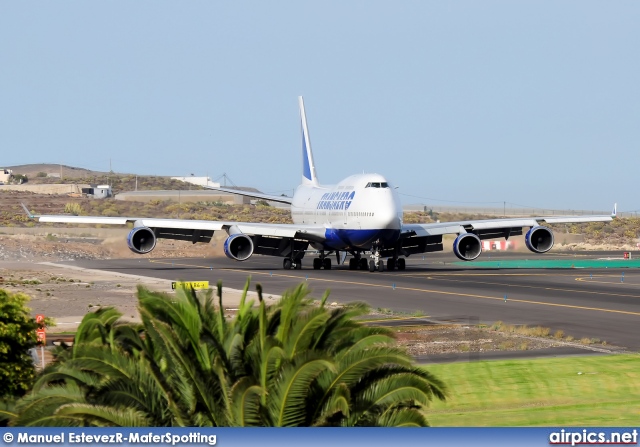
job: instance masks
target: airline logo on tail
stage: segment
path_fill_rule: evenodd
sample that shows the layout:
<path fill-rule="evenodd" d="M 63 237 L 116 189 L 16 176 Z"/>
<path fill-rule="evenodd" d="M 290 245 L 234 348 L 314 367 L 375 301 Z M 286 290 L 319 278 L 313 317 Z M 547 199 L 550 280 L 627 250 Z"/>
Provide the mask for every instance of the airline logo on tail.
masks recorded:
<path fill-rule="evenodd" d="M 309 151 L 307 147 L 306 140 L 307 139 L 305 134 L 304 127 L 302 129 L 302 144 L 303 154 L 302 152 L 303 160 L 303 177 L 309 181 L 313 181 L 312 177 L 309 157 L 308 154 Z"/>
<path fill-rule="evenodd" d="M 304 106 L 303 97 L 299 96 L 299 104 L 301 117 L 302 137 L 303 174 L 302 183 L 308 185 L 318 185 L 314 162 L 310 142 Z"/>

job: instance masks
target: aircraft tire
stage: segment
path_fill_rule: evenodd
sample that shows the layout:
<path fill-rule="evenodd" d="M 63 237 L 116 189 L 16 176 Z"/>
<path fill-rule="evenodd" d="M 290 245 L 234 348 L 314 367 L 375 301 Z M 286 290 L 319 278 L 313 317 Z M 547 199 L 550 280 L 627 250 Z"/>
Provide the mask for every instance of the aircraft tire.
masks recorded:
<path fill-rule="evenodd" d="M 405 270 L 406 266 L 406 262 L 404 258 L 399 258 L 397 261 L 397 266 L 398 270 Z"/>
<path fill-rule="evenodd" d="M 285 258 L 283 262 L 283 268 L 286 270 L 290 270 L 292 267 L 292 263 L 291 259 L 287 258 Z"/>
<path fill-rule="evenodd" d="M 326 257 L 323 261 L 323 266 L 325 270 L 331 270 L 331 259 L 327 258 Z"/>
<path fill-rule="evenodd" d="M 375 262 L 372 260 L 370 260 L 369 263 L 369 271 L 371 272 L 375 272 L 376 268 Z"/>
<path fill-rule="evenodd" d="M 387 262 L 387 269 L 388 271 L 392 271 L 395 270 L 396 265 L 396 261 L 393 259 L 389 259 Z"/>
<path fill-rule="evenodd" d="M 313 261 L 313 267 L 315 270 L 319 270 L 322 266 L 322 260 L 319 258 L 314 258 Z"/>

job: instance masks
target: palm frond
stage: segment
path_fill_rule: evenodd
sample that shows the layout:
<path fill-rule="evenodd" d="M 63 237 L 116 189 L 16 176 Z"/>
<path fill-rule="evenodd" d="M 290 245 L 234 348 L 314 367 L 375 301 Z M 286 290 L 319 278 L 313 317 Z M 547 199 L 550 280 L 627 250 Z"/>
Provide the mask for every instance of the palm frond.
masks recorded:
<path fill-rule="evenodd" d="M 310 349 L 313 344 L 313 340 L 317 335 L 318 331 L 325 325 L 329 317 L 328 313 L 324 309 L 316 308 L 302 314 L 299 314 L 296 319 L 287 335 L 287 339 L 280 339 L 283 345 L 283 348 L 288 358 L 293 358 L 299 351 L 303 352 Z"/>
<path fill-rule="evenodd" d="M 386 412 L 376 419 L 373 425 L 380 427 L 428 427 L 429 424 L 424 412 L 417 408 L 409 407 L 404 408 L 402 407 L 397 407 L 392 410 Z"/>
<path fill-rule="evenodd" d="M 87 422 L 87 425 L 101 427 L 146 427 L 150 426 L 148 419 L 141 412 L 128 408 L 116 408 L 108 406 L 104 406 L 76 403 L 71 403 L 59 407 L 55 415 L 61 417 L 69 416 L 74 417 L 78 417 Z"/>
<path fill-rule="evenodd" d="M 269 393 L 270 397 L 268 405 L 274 426 L 299 426 L 304 424 L 307 419 L 306 402 L 311 384 L 323 371 L 336 369 L 328 359 L 322 358 L 317 358 L 317 354 L 307 353 L 294 363 L 283 367 L 278 381 L 270 386 Z"/>
<path fill-rule="evenodd" d="M 262 426 L 261 413 L 261 396 L 266 391 L 256 383 L 249 377 L 244 377 L 235 383 L 231 390 L 232 414 L 232 425 L 237 426 Z"/>

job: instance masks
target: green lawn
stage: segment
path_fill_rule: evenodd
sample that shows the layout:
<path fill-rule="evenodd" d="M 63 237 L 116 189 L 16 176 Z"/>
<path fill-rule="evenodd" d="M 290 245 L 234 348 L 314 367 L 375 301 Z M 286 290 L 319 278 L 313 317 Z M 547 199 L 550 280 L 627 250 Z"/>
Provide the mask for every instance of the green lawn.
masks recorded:
<path fill-rule="evenodd" d="M 640 355 L 610 355 L 602 356 L 505 361 L 494 361 L 430 365 L 424 367 L 445 382 L 449 389 L 450 396 L 446 402 L 433 402 L 428 418 L 431 426 L 637 426 L 640 419 Z"/>

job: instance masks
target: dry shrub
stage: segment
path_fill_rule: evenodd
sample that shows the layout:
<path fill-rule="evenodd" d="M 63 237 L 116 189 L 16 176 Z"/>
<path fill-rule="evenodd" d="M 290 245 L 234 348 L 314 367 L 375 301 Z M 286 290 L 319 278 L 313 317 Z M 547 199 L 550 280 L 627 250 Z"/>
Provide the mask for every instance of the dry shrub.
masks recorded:
<path fill-rule="evenodd" d="M 561 330 L 557 330 L 556 332 L 555 330 L 554 337 L 556 339 L 562 339 L 564 336 L 564 332 Z"/>

